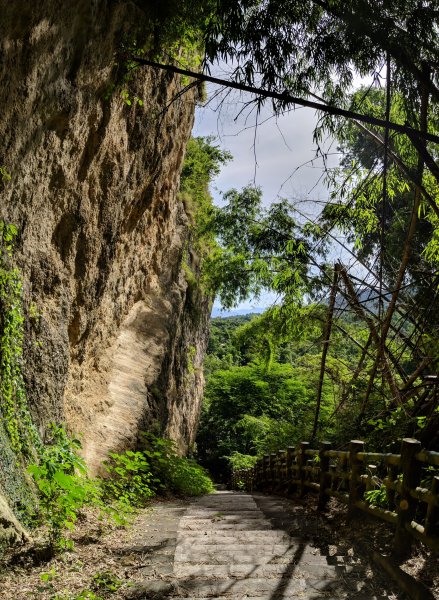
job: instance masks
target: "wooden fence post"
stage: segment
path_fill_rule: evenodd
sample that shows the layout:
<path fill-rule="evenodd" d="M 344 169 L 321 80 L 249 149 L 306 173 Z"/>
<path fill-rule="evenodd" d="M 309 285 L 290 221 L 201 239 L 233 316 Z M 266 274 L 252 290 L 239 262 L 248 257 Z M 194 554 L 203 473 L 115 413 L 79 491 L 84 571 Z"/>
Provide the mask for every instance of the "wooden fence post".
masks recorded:
<path fill-rule="evenodd" d="M 268 485 L 269 479 L 269 463 L 270 459 L 269 455 L 264 455 L 263 460 L 263 489 L 266 490 Z"/>
<path fill-rule="evenodd" d="M 324 510 L 330 497 L 325 490 L 330 487 L 330 478 L 329 471 L 330 457 L 325 453 L 331 449 L 331 443 L 327 441 L 323 441 L 320 445 L 319 453 L 320 477 L 320 486 L 318 504 L 318 510 Z"/>
<path fill-rule="evenodd" d="M 259 473 L 259 459 L 254 465 L 252 469 L 253 487 L 255 490 L 257 485 Z"/>
<path fill-rule="evenodd" d="M 299 469 L 298 478 L 300 482 L 299 485 L 299 496 L 303 497 L 305 493 L 305 484 L 306 472 L 304 468 L 306 464 L 307 457 L 306 459 L 305 451 L 309 448 L 310 444 L 309 442 L 301 442 L 300 444 L 298 457 L 298 463 Z"/>
<path fill-rule="evenodd" d="M 263 484 L 264 474 L 264 464 L 263 457 L 259 460 L 259 464 L 257 478 L 257 486 L 259 490 Z"/>
<path fill-rule="evenodd" d="M 355 504 L 360 498 L 360 488 L 361 488 L 359 476 L 362 463 L 356 456 L 358 452 L 364 451 L 364 441 L 353 440 L 350 442 L 349 453 L 350 476 L 349 483 L 349 506 L 348 513 L 351 517 L 355 512 Z"/>
<path fill-rule="evenodd" d="M 438 518 L 439 514 L 439 508 L 433 502 L 429 502 L 425 522 L 425 534 L 429 535 L 431 531 L 434 527 Z M 439 476 L 434 476 L 431 486 L 430 491 L 433 496 L 438 497 L 439 495 Z"/>
<path fill-rule="evenodd" d="M 256 462 L 254 469 L 254 489 L 258 489 L 261 483 L 262 477 L 263 461 L 264 460 L 260 459 Z"/>
<path fill-rule="evenodd" d="M 287 450 L 286 461 L 286 482 L 287 480 L 286 493 L 288 494 L 292 492 L 294 487 L 292 481 L 294 473 L 293 472 L 293 464 L 295 456 L 295 448 L 290 446 Z"/>
<path fill-rule="evenodd" d="M 275 487 L 277 487 L 280 482 L 281 464 L 281 455 L 279 450 L 276 454 L 275 465 Z"/>
<path fill-rule="evenodd" d="M 277 457 L 276 453 L 271 453 L 270 456 L 270 491 L 272 492 L 274 489 L 276 481 L 276 457 Z"/>
<path fill-rule="evenodd" d="M 417 500 L 411 496 L 410 491 L 415 489 L 419 485 L 421 474 L 421 464 L 415 459 L 415 455 L 421 450 L 421 443 L 417 440 L 410 438 L 406 438 L 402 440 L 401 451 L 401 463 L 402 481 L 399 505 L 397 509 L 397 522 L 395 535 L 393 541 L 393 554 L 400 559 L 410 555 L 413 537 L 408 530 L 415 514 L 417 504 Z"/>
<path fill-rule="evenodd" d="M 284 450 L 280 450 L 278 451 L 277 462 L 277 488 L 280 490 L 284 481 L 283 469 L 284 467 L 284 462 L 286 451 Z"/>

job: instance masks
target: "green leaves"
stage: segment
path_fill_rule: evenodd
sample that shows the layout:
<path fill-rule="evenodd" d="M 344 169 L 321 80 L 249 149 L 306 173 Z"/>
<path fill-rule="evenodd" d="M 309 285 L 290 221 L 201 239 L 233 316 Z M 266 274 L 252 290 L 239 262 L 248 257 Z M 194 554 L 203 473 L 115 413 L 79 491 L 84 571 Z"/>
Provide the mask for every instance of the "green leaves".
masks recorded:
<path fill-rule="evenodd" d="M 102 482 L 105 497 L 109 500 L 116 499 L 121 508 L 129 512 L 134 507 L 144 506 L 149 499 L 158 493 L 169 491 L 177 494 L 188 495 L 197 495 L 213 491 L 212 482 L 203 469 L 192 460 L 177 455 L 172 441 L 156 437 L 150 434 L 143 433 L 144 449 L 137 451 L 127 451 L 121 454 L 111 453 L 110 459 L 105 465 L 108 476 Z"/>
<path fill-rule="evenodd" d="M 419 85 L 423 78 L 419 67 L 422 63 L 433 64 L 437 61 L 437 12 L 431 3 L 420 4 L 415 0 L 405 0 L 390 2 L 368 2 L 361 0 L 320 2 L 289 0 L 219 0 L 214 18 L 207 25 L 206 38 L 207 57 L 212 61 L 221 60 L 233 64 L 233 79 L 239 83 L 256 84 L 268 90 L 302 96 L 321 90 L 326 100 L 334 104 L 344 104 L 346 92 L 352 84 L 355 73 L 365 74 L 380 73 L 384 55 L 389 51 L 394 67 L 393 86 L 403 94 L 408 104 L 419 101 Z M 285 107 L 285 102 L 279 100 L 272 104 L 279 114 Z M 432 93 L 438 98 L 436 87 Z M 257 99 L 259 105 L 265 100 Z"/>
<path fill-rule="evenodd" d="M 155 477 L 159 480 L 161 489 L 170 491 L 179 495 L 183 495 L 194 496 L 209 493 L 213 491 L 212 481 L 204 469 L 193 460 L 178 455 L 173 442 L 162 438 L 158 438 L 150 434 L 144 434 L 145 446 L 144 452 L 150 461 L 152 470 Z"/>
<path fill-rule="evenodd" d="M 293 303 L 268 309 L 261 315 L 212 319 L 211 324 L 211 341 L 209 348 L 206 393 L 197 441 L 200 460 L 214 472 L 220 474 L 229 467 L 230 456 L 235 454 L 255 456 L 290 446 L 310 437 L 321 358 L 322 338 L 327 309 L 324 303 L 301 306 Z M 351 336 L 363 347 L 368 337 L 368 327 L 358 323 L 352 315 L 344 314 L 343 318 L 336 321 L 344 330 L 334 329 L 326 364 L 321 413 L 321 435 L 323 439 L 334 439 L 341 445 L 358 433 L 355 416 L 368 381 L 364 378 L 352 380 L 361 350 Z M 348 390 L 352 391 L 353 399 L 346 403 L 343 399 Z M 364 366 L 366 373 L 372 366 L 371 358 L 367 357 Z M 377 412 L 383 409 L 382 399 L 377 408 Z"/>
<path fill-rule="evenodd" d="M 123 453 L 110 453 L 110 460 L 103 464 L 108 475 L 102 482 L 103 493 L 106 498 L 110 500 L 116 500 L 123 510 L 130 512 L 136 507 L 144 506 L 148 499 L 155 495 L 150 465 L 146 457 L 142 452 L 127 451 Z"/>
<path fill-rule="evenodd" d="M 228 458 L 228 460 L 233 470 L 252 468 L 256 464 L 258 457 L 253 455 L 249 455 L 240 453 L 236 451 L 233 451 Z"/>
<path fill-rule="evenodd" d="M 123 585 L 123 581 L 116 576 L 115 574 L 108 570 L 96 573 L 93 577 L 93 588 L 98 591 L 106 593 L 114 593 Z"/>
<path fill-rule="evenodd" d="M 375 489 L 364 492 L 364 498 L 368 504 L 384 508 L 388 508 L 387 495 L 387 490 L 385 485 L 380 485 Z"/>
<path fill-rule="evenodd" d="M 12 259 L 14 244 L 18 232 L 16 227 L 0 219 L 0 415 L 4 420 L 12 448 L 17 455 L 33 456 L 40 442 L 28 409 L 22 372 L 24 330 L 24 320 L 22 302 L 22 285 L 20 272 L 13 266 Z"/>
<path fill-rule="evenodd" d="M 212 221 L 213 229 L 218 238 L 220 247 L 207 258 L 206 268 L 223 306 L 229 308 L 251 296 L 258 297 L 261 292 L 266 289 L 276 290 L 285 301 L 300 300 L 308 285 L 309 242 L 302 233 L 292 216 L 292 206 L 285 199 L 273 204 L 267 208 L 263 207 L 261 189 L 253 186 L 248 186 L 239 192 L 233 189 L 224 194 L 225 206 L 214 209 Z"/>
<path fill-rule="evenodd" d="M 66 529 L 73 529 L 79 510 L 87 503 L 93 502 L 98 503 L 100 494 L 97 484 L 86 477 L 86 470 L 84 462 L 77 453 L 81 446 L 78 439 L 70 439 L 63 428 L 52 423 L 49 429 L 49 442 L 41 449 L 38 463 L 31 464 L 28 469 L 40 493 L 40 518 L 49 525 L 49 540 L 54 550 L 70 548 L 72 544 L 64 535 Z"/>
<path fill-rule="evenodd" d="M 302 381 L 295 377 L 292 366 L 273 361 L 268 371 L 263 363 L 256 361 L 250 364 L 233 366 L 225 370 L 216 371 L 210 374 L 206 388 L 206 405 L 202 414 L 197 444 L 200 457 L 216 471 L 218 462 L 236 453 L 243 455 L 255 455 L 283 447 L 282 444 L 291 445 L 294 438 L 302 435 L 307 426 L 306 415 L 311 414 L 312 406 L 310 402 L 311 392 Z M 250 349 L 255 360 L 257 351 Z M 245 341 L 244 346 L 249 352 L 249 347 Z"/>
<path fill-rule="evenodd" d="M 214 212 L 213 203 L 209 188 L 213 179 L 219 172 L 222 166 L 231 159 L 231 155 L 214 144 L 214 139 L 210 137 L 190 138 L 187 148 L 180 181 L 180 198 L 190 222 L 189 237 L 186 250 L 183 256 L 182 265 L 185 271 L 187 280 L 193 294 L 202 291 L 213 296 L 215 286 L 208 268 L 206 270 L 206 263 L 217 251 L 217 245 L 212 221 Z M 196 259 L 192 258 L 195 252 Z"/>

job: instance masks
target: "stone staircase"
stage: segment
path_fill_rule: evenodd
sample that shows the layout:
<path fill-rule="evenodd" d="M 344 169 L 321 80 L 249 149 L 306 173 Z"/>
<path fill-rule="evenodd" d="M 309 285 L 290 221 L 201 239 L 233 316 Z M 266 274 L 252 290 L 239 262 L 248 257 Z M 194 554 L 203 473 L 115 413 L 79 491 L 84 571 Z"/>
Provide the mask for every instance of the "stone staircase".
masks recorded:
<path fill-rule="evenodd" d="M 388 594 L 371 575 L 368 566 L 361 563 L 359 559 L 335 547 L 331 550 L 312 541 L 316 537 L 300 533 L 300 516 L 294 513 L 294 506 L 290 501 L 271 496 L 222 491 L 193 501 L 185 512 L 180 508 L 156 521 L 152 537 L 156 543 L 143 573 L 148 578 L 133 591 L 136 598 L 213 599 L 217 598 L 284 600 L 294 599 L 313 600 L 378 600 L 397 597 Z"/>

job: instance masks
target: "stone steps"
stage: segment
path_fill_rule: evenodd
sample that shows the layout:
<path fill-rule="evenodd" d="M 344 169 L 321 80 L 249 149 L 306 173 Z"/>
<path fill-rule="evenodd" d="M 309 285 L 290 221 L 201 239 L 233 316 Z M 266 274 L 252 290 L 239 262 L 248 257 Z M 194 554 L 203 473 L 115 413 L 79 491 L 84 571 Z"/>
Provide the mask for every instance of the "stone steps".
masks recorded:
<path fill-rule="evenodd" d="M 249 577 L 256 578 L 260 577 L 269 578 L 282 576 L 288 569 L 289 564 L 278 564 L 242 563 L 240 564 L 217 564 L 195 565 L 189 564 L 175 565 L 174 570 L 177 577 L 198 577 L 202 578 L 209 577 L 219 578 L 238 577 L 236 578 Z M 336 577 L 344 573 L 352 572 L 353 566 L 338 566 L 304 563 L 299 563 L 294 571 L 302 574 L 311 568 L 314 575 L 321 577 Z"/>
<path fill-rule="evenodd" d="M 266 521 L 259 520 L 254 519 L 255 523 L 249 521 L 245 522 L 236 522 L 234 523 L 218 521 L 215 525 L 214 531 L 239 531 L 243 530 L 252 531 L 271 531 L 271 524 Z M 211 521 L 207 522 L 208 521 L 188 522 L 186 521 L 181 524 L 180 530 L 197 530 L 195 531 L 201 530 L 204 532 L 212 532 L 213 528 L 208 527 L 213 523 Z"/>
<path fill-rule="evenodd" d="M 288 537 L 275 530 L 253 530 L 253 532 L 248 532 L 239 530 L 228 532 L 227 529 L 224 536 L 220 531 L 209 531 L 201 535 L 196 531 L 179 530 L 177 539 L 179 546 L 193 547 L 215 545 L 238 547 L 250 549 L 253 545 L 257 550 L 269 546 L 274 550 L 291 550 L 308 548 L 312 552 L 319 552 L 319 550 L 310 546 L 303 546 L 303 539 Z"/>
<path fill-rule="evenodd" d="M 389 596 L 384 593 L 376 595 L 367 586 L 367 571 L 365 566 L 356 563 L 357 558 L 346 555 L 346 551 L 339 549 L 330 556 L 325 546 L 318 548 L 308 539 L 289 535 L 291 523 L 296 531 L 300 526 L 300 515 L 295 514 L 291 504 L 278 498 L 230 492 L 219 492 L 193 501 L 184 514 L 179 514 L 178 528 L 175 514 L 169 520 L 165 518 L 145 530 L 145 548 L 150 548 L 145 557 L 145 566 L 142 572 L 145 579 L 134 591 L 136 599 L 158 598 L 205 600 L 233 599 L 238 600 L 300 600 L 383 600 Z"/>
<path fill-rule="evenodd" d="M 262 554 L 271 556 L 274 555 L 283 555 L 294 556 L 300 547 L 296 544 L 289 545 L 285 544 L 279 544 L 277 540 L 268 539 L 265 544 L 261 544 L 259 539 L 257 543 L 252 543 L 243 544 L 241 539 L 237 537 L 235 543 L 229 538 L 224 538 L 228 541 L 206 544 L 202 544 L 197 540 L 184 540 L 178 543 L 178 549 L 186 554 L 189 553 L 197 555 L 201 553 L 216 553 L 219 547 L 222 552 L 229 553 L 249 554 L 257 556 Z"/>
<path fill-rule="evenodd" d="M 285 595 L 282 591 L 281 593 L 267 596 L 267 600 L 340 600 L 340 596 L 327 594 L 316 596 L 315 592 L 311 591 L 305 592 L 295 593 L 291 595 Z M 232 598 L 235 600 L 261 600 L 261 596 L 236 596 L 238 597 L 220 595 L 222 596 L 197 597 L 197 600 L 222 600 L 225 598 Z M 389 600 L 389 596 L 385 595 L 355 594 L 353 596 L 349 596 L 348 600 Z M 189 596 L 166 596 L 171 599 L 175 600 L 188 600 Z"/>

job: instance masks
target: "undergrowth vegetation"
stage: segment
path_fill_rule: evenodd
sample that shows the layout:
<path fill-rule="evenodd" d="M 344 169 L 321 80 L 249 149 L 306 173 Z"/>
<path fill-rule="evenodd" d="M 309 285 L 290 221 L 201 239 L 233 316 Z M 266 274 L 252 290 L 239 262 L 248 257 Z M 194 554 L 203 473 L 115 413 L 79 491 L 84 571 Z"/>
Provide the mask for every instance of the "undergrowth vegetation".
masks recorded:
<path fill-rule="evenodd" d="M 32 420 L 28 406 L 22 369 L 23 359 L 24 329 L 25 320 L 22 296 L 23 287 L 21 273 L 14 263 L 14 250 L 18 233 L 17 226 L 0 218 L 0 466 L 0 485 L 2 492 L 7 495 L 13 509 L 25 525 L 29 524 L 31 514 L 35 505 L 35 497 L 28 485 L 25 469 L 27 462 L 36 458 L 41 447 L 41 441 Z M 0 167 L 0 187 L 7 185 L 11 178 L 10 174 L 4 167 Z M 0 545 L 5 542 L 1 538 Z"/>
<path fill-rule="evenodd" d="M 12 449 L 18 455 L 32 456 L 39 444 L 38 434 L 33 426 L 27 403 L 22 372 L 23 338 L 24 319 L 22 301 L 22 283 L 20 271 L 13 265 L 12 258 L 17 229 L 14 225 L 0 219 L 0 415 L 6 427 Z"/>
<path fill-rule="evenodd" d="M 38 462 L 30 465 L 28 469 L 39 491 L 39 508 L 34 517 L 34 524 L 45 526 L 50 549 L 55 552 L 73 548 L 73 543 L 67 532 L 73 530 L 82 510 L 88 505 L 99 509 L 101 519 L 110 519 L 118 525 L 124 525 L 135 510 L 146 505 L 152 497 L 162 494 L 193 496 L 213 492 L 213 484 L 203 468 L 190 459 L 178 455 L 172 441 L 156 437 L 150 434 L 144 434 L 144 446 L 142 450 L 113 453 L 105 464 L 106 476 L 95 479 L 88 478 L 85 464 L 79 453 L 82 445 L 78 439 L 69 437 L 63 428 L 52 424 L 50 439 L 41 452 Z"/>
<path fill-rule="evenodd" d="M 169 493 L 186 496 L 195 496 L 213 491 L 212 483 L 205 470 L 192 460 L 177 454 L 174 443 L 170 440 L 156 437 L 145 433 L 143 437 L 143 449 L 138 451 L 127 451 L 121 454 L 111 453 L 110 458 L 105 465 L 108 476 L 102 480 L 102 486 L 105 499 L 112 500 L 117 499 L 121 507 L 130 510 L 130 507 L 138 507 L 144 505 L 149 498 L 161 493 Z"/>
<path fill-rule="evenodd" d="M 53 550 L 71 548 L 71 541 L 65 537 L 65 530 L 73 530 L 79 512 L 85 504 L 99 503 L 100 493 L 98 484 L 87 477 L 85 464 L 78 454 L 81 444 L 76 438 L 70 439 L 63 428 L 52 424 L 50 430 L 50 441 L 42 449 L 38 462 L 30 465 L 28 469 L 38 489 L 40 498 L 38 511 L 35 515 L 35 523 L 47 525 L 49 544 Z"/>

